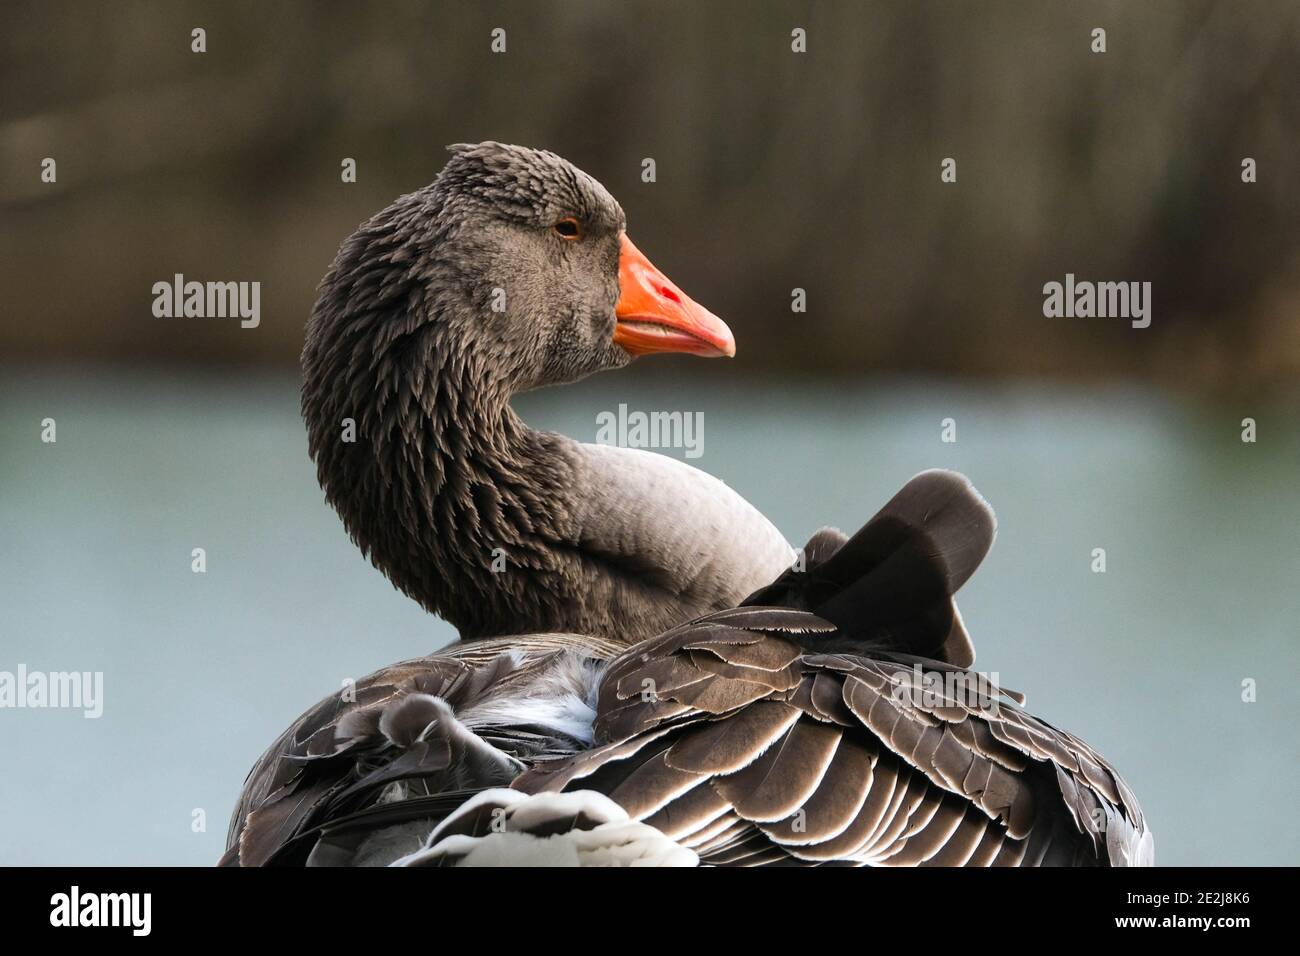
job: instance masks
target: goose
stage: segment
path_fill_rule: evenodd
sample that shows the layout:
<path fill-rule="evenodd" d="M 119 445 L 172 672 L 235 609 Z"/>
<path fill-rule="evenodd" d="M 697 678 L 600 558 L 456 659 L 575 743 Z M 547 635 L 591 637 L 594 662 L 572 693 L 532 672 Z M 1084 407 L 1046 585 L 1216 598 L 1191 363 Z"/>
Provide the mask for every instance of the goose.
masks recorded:
<path fill-rule="evenodd" d="M 460 639 L 437 653 L 387 666 L 303 713 L 254 763 L 233 813 L 222 865 L 1139 865 L 1152 863 L 1154 845 L 1136 798 L 1115 769 L 1081 740 L 1026 712 L 1023 697 L 973 673 L 974 648 L 953 598 L 993 545 L 994 512 L 961 474 L 933 470 L 914 477 L 852 537 L 823 528 L 798 553 L 759 512 L 723 483 L 674 459 L 629 449 L 587 445 L 527 427 L 508 405 L 518 391 L 573 381 L 653 352 L 730 357 L 736 346 L 727 326 L 674 285 L 627 238 L 624 212 L 599 183 L 553 153 L 490 142 L 457 146 L 434 184 L 397 200 L 347 238 L 322 283 L 303 350 L 303 410 L 320 484 L 356 544 L 402 591 L 458 627 Z"/>

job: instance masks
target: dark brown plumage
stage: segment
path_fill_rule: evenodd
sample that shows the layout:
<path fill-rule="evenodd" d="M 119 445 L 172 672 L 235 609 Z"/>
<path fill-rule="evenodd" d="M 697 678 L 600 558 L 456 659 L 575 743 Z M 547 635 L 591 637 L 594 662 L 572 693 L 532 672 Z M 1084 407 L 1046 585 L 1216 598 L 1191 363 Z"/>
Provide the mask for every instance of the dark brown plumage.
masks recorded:
<path fill-rule="evenodd" d="M 624 366 L 634 354 L 662 350 L 718 354 L 731 347 L 727 328 L 659 274 L 626 239 L 624 212 L 599 183 L 552 153 L 494 143 L 453 147 L 453 156 L 434 184 L 396 200 L 347 238 L 322 282 L 303 350 L 302 408 L 320 483 L 357 545 L 400 589 L 456 626 L 464 639 L 534 631 L 573 631 L 630 643 L 691 617 L 731 605 L 790 561 L 790 548 L 776 530 L 739 497 L 705 475 L 668 459 L 642 467 L 646 453 L 586 445 L 526 426 L 507 404 L 518 392 Z M 721 520 L 732 528 L 734 550 L 709 532 Z M 559 235 L 554 228 L 569 219 L 578 224 L 580 239 Z M 681 539 L 694 526 L 698 540 Z"/>
<path fill-rule="evenodd" d="M 348 706 L 329 700 L 303 719 L 254 769 L 227 862 L 361 863 L 405 859 L 443 864 L 461 859 L 494 832 L 468 818 L 457 825 L 455 847 L 423 846 L 422 837 L 474 791 L 501 785 L 512 760 L 524 768 L 509 785 L 525 793 L 595 791 L 711 865 L 848 864 L 883 865 L 1138 865 L 1152 862 L 1152 841 L 1136 799 L 1116 771 L 1083 742 L 1023 711 L 1018 696 L 977 679 L 962 667 L 916 653 L 949 647 L 952 619 L 932 616 L 935 606 L 951 607 L 951 595 L 923 587 L 882 587 L 921 554 L 930 560 L 914 572 L 960 586 L 993 541 L 992 513 L 965 480 L 949 472 L 927 472 L 914 479 L 846 545 L 822 535 L 808 569 L 777 582 L 790 607 L 744 606 L 710 615 L 627 649 L 562 635 L 486 642 L 382 671 L 361 685 L 365 697 Z M 596 693 L 590 740 L 538 726 L 526 687 L 557 697 L 590 686 Z M 846 608 L 836 597 L 865 594 L 889 629 L 838 625 L 796 605 Z M 386 716 L 413 694 L 434 693 L 442 685 L 449 709 L 436 713 L 425 705 L 395 712 L 430 724 L 397 735 Z M 463 740 L 467 728 L 501 754 L 494 760 L 474 746 L 438 746 L 429 765 L 429 741 Z M 475 712 L 484 699 L 513 697 L 484 724 Z M 400 775 L 406 790 L 394 799 L 393 782 Z M 574 659 L 591 669 L 575 679 Z"/>
<path fill-rule="evenodd" d="M 401 198 L 346 241 L 322 284 L 303 355 L 303 409 L 321 484 L 356 542 L 396 585 L 476 640 L 380 671 L 306 713 L 269 748 L 250 773 L 232 820 L 225 865 L 435 865 L 532 859 L 558 846 L 568 862 L 746 865 L 796 863 L 1019 865 L 1151 862 L 1151 840 L 1136 801 L 1117 773 L 1081 741 L 1025 713 L 1015 693 L 970 682 L 974 649 L 952 600 L 993 543 L 994 514 L 961 475 L 929 471 L 913 479 L 852 539 L 827 528 L 808 542 L 803 567 L 777 530 L 729 488 L 680 462 L 641 452 L 585 445 L 526 427 L 507 406 L 516 391 L 571 380 L 655 350 L 727 355 L 735 348 L 726 327 L 669 283 L 625 238 L 622 212 L 598 183 L 552 154 L 489 143 L 458 148 L 434 186 Z"/>
<path fill-rule="evenodd" d="M 996 697 L 984 708 L 940 688 L 929 701 L 911 663 L 878 655 L 821 654 L 805 650 L 840 633 L 808 613 L 757 607 L 730 615 L 726 625 L 707 618 L 640 645 L 614 660 L 602 679 L 595 748 L 566 760 L 540 762 L 512 785 L 528 792 L 589 788 L 608 795 L 631 814 L 698 853 L 703 863 L 855 862 L 890 865 L 1128 865 L 1150 861 L 1150 842 L 1138 803 L 1116 772 L 1086 744 L 1023 711 L 1010 699 Z"/>
<path fill-rule="evenodd" d="M 475 707 L 570 660 L 597 662 L 615 656 L 620 646 L 598 639 L 563 635 L 470 642 L 431 656 L 392 665 L 358 681 L 350 694 L 329 696 L 299 718 L 266 751 L 251 770 L 232 819 L 225 865 L 352 864 L 362 843 L 384 827 L 423 820 L 430 828 L 476 790 L 509 783 L 533 758 L 574 753 L 587 743 L 555 729 L 503 722 L 471 732 L 457 715 L 470 719 Z M 384 803 L 397 783 L 411 785 L 403 801 Z"/>

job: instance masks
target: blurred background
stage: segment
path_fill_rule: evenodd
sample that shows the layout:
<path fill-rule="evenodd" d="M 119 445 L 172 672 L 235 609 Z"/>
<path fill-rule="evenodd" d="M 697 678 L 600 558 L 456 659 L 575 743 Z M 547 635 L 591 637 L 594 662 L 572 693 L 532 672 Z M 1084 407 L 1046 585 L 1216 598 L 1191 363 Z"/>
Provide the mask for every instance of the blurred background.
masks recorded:
<path fill-rule="evenodd" d="M 1293 2 L 945 2 L 140 3 L 100 4 L 10 2 L 0 64 L 0 669 L 103 670 L 105 716 L 85 721 L 77 711 L 0 711 L 0 863 L 212 863 L 223 849 L 226 820 L 248 766 L 289 720 L 342 681 L 449 641 L 451 629 L 393 590 L 354 550 L 316 485 L 297 408 L 297 357 L 316 285 L 342 239 L 375 210 L 437 176 L 447 143 L 493 139 L 553 149 L 601 180 L 626 208 L 633 239 L 679 285 L 730 323 L 740 346 L 734 362 L 665 358 L 517 402 L 530 423 L 594 441 L 598 413 L 618 406 L 704 412 L 704 469 L 728 481 L 797 542 L 825 523 L 855 529 L 913 472 L 940 465 L 966 471 L 1000 514 L 1000 542 L 961 600 L 984 667 L 1113 760 L 1143 800 L 1162 864 L 1297 863 L 1300 838 L 1287 821 L 1299 784 L 1294 671 L 1299 662 L 1300 453 L 1300 8 Z M 173 277 L 261 282 L 261 323 L 153 318 L 151 285 Z M 1043 285 L 1069 273 L 1086 280 L 1152 282 L 1152 323 L 1043 317 Z M 191 548 L 207 549 L 208 573 L 190 573 Z M 41 442 L 42 419 L 57 420 L 57 443 Z M 357 182 L 340 182 L 342 159 L 356 159 Z M 791 289 L 806 289 L 807 312 L 791 312 Z M 791 52 L 793 28 L 807 30 L 807 53 Z M 1091 571 L 1093 548 L 1107 549 L 1107 573 Z M 957 183 L 939 181 L 946 157 L 957 160 Z M 193 28 L 205 29 L 207 53 L 191 52 Z M 490 52 L 495 27 L 506 29 L 506 53 Z M 41 181 L 44 158 L 57 160 L 57 182 Z M 1258 442 L 1240 440 L 1246 417 L 1257 421 Z M 943 419 L 956 421 L 957 442 L 940 441 Z M 1091 52 L 1095 27 L 1106 29 L 1106 53 Z M 1241 182 L 1245 157 L 1257 162 L 1257 182 Z M 641 181 L 643 159 L 656 160 L 656 182 Z M 1258 681 L 1258 701 L 1242 702 L 1246 679 Z"/>

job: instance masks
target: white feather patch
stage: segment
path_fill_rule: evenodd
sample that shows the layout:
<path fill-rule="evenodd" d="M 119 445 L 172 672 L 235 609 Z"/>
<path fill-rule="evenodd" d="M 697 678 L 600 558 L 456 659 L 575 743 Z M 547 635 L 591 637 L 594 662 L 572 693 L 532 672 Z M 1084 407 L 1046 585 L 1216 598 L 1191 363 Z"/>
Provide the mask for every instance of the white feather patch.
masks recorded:
<path fill-rule="evenodd" d="M 605 665 L 579 652 L 567 651 L 559 655 L 552 666 L 540 672 L 529 682 L 498 687 L 484 700 L 459 711 L 456 716 L 470 730 L 491 727 L 536 726 L 563 734 L 587 744 L 592 742 L 596 692 Z"/>
<path fill-rule="evenodd" d="M 604 795 L 591 791 L 527 795 L 514 791 L 498 789 L 476 794 L 430 835 L 426 846 L 395 861 L 392 866 L 424 864 L 451 857 L 457 866 L 698 866 L 698 855 L 647 824 L 629 820 L 625 811 Z M 455 834 L 442 839 L 439 835 L 454 821 L 461 819 L 483 805 L 496 805 L 502 807 L 501 831 L 478 836 Z M 574 829 L 547 836 L 538 836 L 525 830 L 542 828 L 555 820 L 575 820 L 578 816 L 605 821 L 587 830 Z"/>

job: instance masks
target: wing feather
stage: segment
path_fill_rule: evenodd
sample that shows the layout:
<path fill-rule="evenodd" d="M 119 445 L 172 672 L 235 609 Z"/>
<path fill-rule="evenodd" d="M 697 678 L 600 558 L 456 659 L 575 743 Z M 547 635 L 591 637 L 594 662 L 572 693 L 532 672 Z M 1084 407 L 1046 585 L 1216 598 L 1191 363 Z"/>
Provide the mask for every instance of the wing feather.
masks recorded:
<path fill-rule="evenodd" d="M 1086 862 L 1117 865 L 1149 859 L 1149 838 L 1132 793 L 1108 764 L 1082 742 L 1025 712 L 1009 694 L 992 687 L 990 698 L 971 699 L 946 679 L 971 674 L 950 664 L 880 651 L 853 653 L 813 613 L 756 606 L 703 619 L 631 649 L 612 662 L 598 692 L 596 748 L 553 767 L 526 771 L 512 785 L 525 791 L 595 786 L 627 807 L 631 816 L 671 830 L 697 851 L 705 864 L 752 865 L 794 861 L 898 865 L 1019 865 Z M 656 682 L 654 695 L 641 694 L 646 678 Z M 653 733 L 654 743 L 639 748 L 632 743 Z M 834 650 L 819 652 L 817 639 L 825 638 Z"/>

